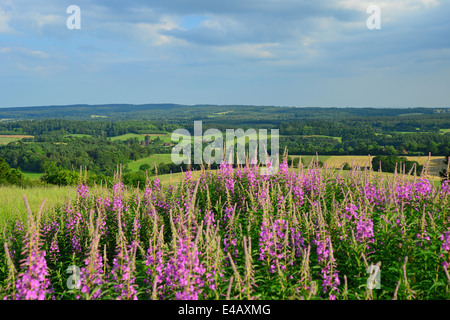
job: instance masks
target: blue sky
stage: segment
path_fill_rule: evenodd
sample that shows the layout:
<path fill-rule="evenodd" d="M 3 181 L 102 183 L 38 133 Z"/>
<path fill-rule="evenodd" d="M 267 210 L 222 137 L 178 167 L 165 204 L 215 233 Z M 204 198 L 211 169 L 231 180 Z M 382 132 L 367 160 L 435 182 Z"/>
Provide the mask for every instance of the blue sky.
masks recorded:
<path fill-rule="evenodd" d="M 153 0 L 149 1 L 139 0 L 122 1 L 114 0 L 0 0 L 0 107 L 47 105 L 124 103 L 241 104 L 290 106 L 381 107 L 450 107 L 450 0 L 390 0 L 378 1 L 336 0 Z M 78 5 L 81 10 L 81 30 L 69 30 L 66 26 L 68 5 Z M 369 30 L 365 23 L 370 15 L 366 11 L 370 5 L 378 5 L 381 11 L 381 30 Z"/>

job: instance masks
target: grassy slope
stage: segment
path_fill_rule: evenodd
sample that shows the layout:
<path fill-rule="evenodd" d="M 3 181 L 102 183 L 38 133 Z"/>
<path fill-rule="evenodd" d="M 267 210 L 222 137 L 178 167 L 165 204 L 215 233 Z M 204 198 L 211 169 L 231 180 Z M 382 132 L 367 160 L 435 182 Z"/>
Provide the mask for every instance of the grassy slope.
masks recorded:
<path fill-rule="evenodd" d="M 325 162 L 326 165 L 335 168 L 339 168 L 343 166 L 347 162 L 351 165 L 358 166 L 362 167 L 369 166 L 369 156 L 330 156 Z M 417 161 L 421 165 L 425 165 L 429 161 L 429 179 L 439 179 L 439 171 L 444 167 L 443 163 L 444 157 L 440 156 L 431 156 L 430 158 L 427 156 L 423 156 L 419 157 L 415 156 L 408 156 L 406 157 L 408 160 Z"/>
<path fill-rule="evenodd" d="M 43 175 L 43 173 L 24 172 L 23 171 L 24 176 L 30 179 L 31 180 L 39 180 Z"/>
<path fill-rule="evenodd" d="M 51 210 L 54 205 L 76 195 L 76 187 L 63 187 L 53 186 L 25 189 L 14 186 L 0 186 L 0 226 L 7 219 L 19 215 L 25 218 L 26 214 L 26 209 L 23 197 L 25 195 L 32 211 L 37 213 L 44 199 L 46 199 L 43 209 L 44 212 Z"/>
<path fill-rule="evenodd" d="M 155 165 L 155 162 L 157 166 L 161 163 L 170 163 L 172 162 L 171 158 L 171 154 L 155 154 L 148 157 L 136 160 L 128 163 L 128 168 L 132 170 L 133 171 L 138 171 L 140 166 L 144 164 L 149 164 L 153 169 Z"/>
<path fill-rule="evenodd" d="M 67 134 L 63 136 L 66 137 L 71 137 L 69 136 L 81 138 L 84 137 L 91 137 L 91 135 L 87 134 Z"/>
<path fill-rule="evenodd" d="M 143 134 L 130 133 L 122 135 L 121 135 L 109 138 L 114 141 L 118 140 L 123 141 L 124 141 L 131 138 L 136 138 L 140 141 L 143 141 L 147 135 L 151 137 L 151 140 L 156 140 L 154 139 L 159 138 L 162 143 L 170 143 L 171 141 L 171 136 L 168 134 Z"/>
<path fill-rule="evenodd" d="M 34 136 L 30 135 L 23 135 L 17 134 L 19 135 L 0 135 L 0 144 L 7 144 L 11 142 L 15 142 L 24 138 L 30 138 Z"/>
<path fill-rule="evenodd" d="M 115 141 L 117 140 L 124 141 L 131 138 L 138 138 L 139 141 L 143 141 L 144 140 L 144 136 L 140 134 L 130 133 L 122 135 L 119 136 L 111 137 L 111 140 Z"/>
<path fill-rule="evenodd" d="M 289 155 L 289 157 L 296 158 L 301 157 L 303 160 L 304 165 L 307 166 L 309 165 L 313 158 L 317 160 L 317 156 L 311 155 L 301 155 L 303 156 L 295 155 Z M 332 156 L 324 155 L 319 155 L 318 158 L 318 160 L 324 162 L 322 163 L 326 163 L 326 161 Z M 291 163 L 292 162 L 288 162 L 290 166 Z"/>
<path fill-rule="evenodd" d="M 7 144 L 11 142 L 14 142 L 20 140 L 20 138 L 14 137 L 0 137 L 0 144 Z"/>

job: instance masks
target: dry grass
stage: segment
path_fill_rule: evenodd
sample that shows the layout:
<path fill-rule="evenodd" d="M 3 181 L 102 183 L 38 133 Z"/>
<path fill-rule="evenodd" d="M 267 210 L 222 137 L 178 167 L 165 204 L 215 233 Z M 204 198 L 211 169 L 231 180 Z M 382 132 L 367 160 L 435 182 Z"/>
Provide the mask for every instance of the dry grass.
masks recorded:
<path fill-rule="evenodd" d="M 332 156 L 326 160 L 325 163 L 328 167 L 337 168 L 341 168 L 346 163 L 353 167 L 366 167 L 370 166 L 370 161 L 369 156 Z"/>
<path fill-rule="evenodd" d="M 0 135 L 0 138 L 4 137 L 5 138 L 20 138 L 18 139 L 27 138 L 32 138 L 35 136 L 29 135 Z"/>
<path fill-rule="evenodd" d="M 439 178 L 439 173 L 445 166 L 443 162 L 444 158 L 443 156 L 430 156 L 432 157 L 424 156 L 407 156 L 406 159 L 413 161 L 417 161 L 421 165 L 426 165 L 428 162 L 428 173 L 427 178 L 435 180 Z M 370 163 L 369 156 L 332 156 L 326 160 L 325 163 L 328 167 L 335 168 L 341 168 L 345 163 L 349 163 L 350 166 L 369 167 Z"/>

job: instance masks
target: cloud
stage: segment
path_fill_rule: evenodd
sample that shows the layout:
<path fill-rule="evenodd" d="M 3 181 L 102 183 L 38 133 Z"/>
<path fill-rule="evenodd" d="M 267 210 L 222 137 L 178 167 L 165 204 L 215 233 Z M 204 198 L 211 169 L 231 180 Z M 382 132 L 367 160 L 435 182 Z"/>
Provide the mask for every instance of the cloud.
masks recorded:
<path fill-rule="evenodd" d="M 12 53 L 12 54 L 25 56 L 37 58 L 42 59 L 49 59 L 51 55 L 47 53 L 42 51 L 29 49 L 30 48 L 20 47 L 1 47 L 0 49 L 0 53 Z"/>
<path fill-rule="evenodd" d="M 279 45 L 276 43 L 266 43 L 250 44 L 244 43 L 246 44 L 240 44 L 221 47 L 220 46 L 219 50 L 226 54 L 231 54 L 234 56 L 240 56 L 245 58 L 262 59 L 268 59 L 275 58 L 275 53 L 271 49 Z"/>
<path fill-rule="evenodd" d="M 158 23 L 150 24 L 152 23 L 141 23 L 133 24 L 132 26 L 134 29 L 135 36 L 141 41 L 145 43 L 149 43 L 156 46 L 160 46 L 169 44 L 173 42 L 173 39 L 164 31 L 169 31 L 177 27 L 177 25 L 171 18 L 165 17 Z"/>
<path fill-rule="evenodd" d="M 180 103 L 184 97 L 191 97 L 201 104 L 204 96 L 225 100 L 230 98 L 230 92 L 239 92 L 233 98 L 235 103 L 269 100 L 276 104 L 277 99 L 284 104 L 304 98 L 324 102 L 337 98 L 341 101 L 353 101 L 350 91 L 362 87 L 366 78 L 372 86 L 380 79 L 406 79 L 415 75 L 425 75 L 428 82 L 438 70 L 450 70 L 450 21 L 447 16 L 450 9 L 449 1 L 433 0 L 384 0 L 380 1 L 358 0 L 229 0 L 225 1 L 185 0 L 78 0 L 74 3 L 68 0 L 3 0 L 0 6 L 0 32 L 2 36 L 0 67 L 2 74 L 15 75 L 24 82 L 42 74 L 54 76 L 54 84 L 65 84 L 64 72 L 70 69 L 70 77 L 81 82 L 108 84 L 102 92 L 116 91 L 118 97 L 123 91 L 124 101 L 139 94 L 144 100 L 147 85 L 157 88 L 152 94 L 160 101 L 173 98 L 173 89 L 180 93 Z M 67 30 L 65 22 L 68 16 L 65 8 L 76 3 L 81 9 L 81 30 Z M 382 30 L 368 30 L 366 24 L 369 14 L 365 11 L 370 4 L 380 5 Z M 332 89 L 332 84 L 344 92 L 342 97 L 338 97 L 340 91 Z M 329 96 L 319 90 L 314 87 L 328 89 Z M 421 83 L 419 76 L 414 85 Z M 148 93 L 149 100 L 155 98 Z M 378 76 L 369 77 L 372 72 Z"/>
<path fill-rule="evenodd" d="M 14 30 L 9 26 L 9 22 L 11 18 L 11 15 L 4 10 L 0 8 L 0 34 L 10 34 L 14 33 Z"/>

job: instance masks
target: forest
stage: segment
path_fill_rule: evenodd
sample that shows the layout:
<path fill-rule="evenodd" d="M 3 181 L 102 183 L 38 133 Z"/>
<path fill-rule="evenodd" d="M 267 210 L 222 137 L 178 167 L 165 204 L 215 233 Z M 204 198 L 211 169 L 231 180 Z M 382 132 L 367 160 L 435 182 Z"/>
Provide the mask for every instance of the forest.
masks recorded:
<path fill-rule="evenodd" d="M 388 157 L 403 156 L 422 156 L 430 154 L 434 156 L 450 156 L 450 114 L 447 109 L 425 108 L 396 109 L 354 108 L 302 108 L 280 107 L 148 105 L 133 106 L 113 105 L 109 106 L 78 106 L 15 108 L 14 113 L 8 109 L 1 109 L 0 137 L 22 137 L 14 141 L 0 140 L 0 158 L 18 172 L 45 173 L 41 180 L 51 183 L 71 184 L 70 172 L 85 168 L 98 180 L 112 177 L 119 164 L 133 185 L 137 180 L 144 181 L 147 174 L 179 172 L 187 168 L 169 163 L 159 163 L 157 168 L 143 167 L 140 173 L 129 170 L 128 163 L 157 154 L 170 154 L 173 146 L 169 135 L 176 129 L 183 128 L 192 133 L 194 121 L 203 121 L 203 130 L 214 128 L 224 131 L 228 129 L 279 129 L 280 150 L 288 149 L 289 155 L 363 155 L 380 156 L 390 169 Z M 88 114 L 95 111 L 96 116 L 80 120 L 79 114 Z M 54 119 L 49 117 L 52 110 Z M 204 149 L 209 143 L 203 143 Z"/>

